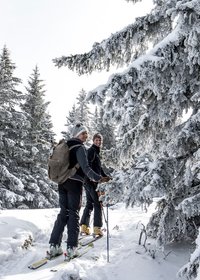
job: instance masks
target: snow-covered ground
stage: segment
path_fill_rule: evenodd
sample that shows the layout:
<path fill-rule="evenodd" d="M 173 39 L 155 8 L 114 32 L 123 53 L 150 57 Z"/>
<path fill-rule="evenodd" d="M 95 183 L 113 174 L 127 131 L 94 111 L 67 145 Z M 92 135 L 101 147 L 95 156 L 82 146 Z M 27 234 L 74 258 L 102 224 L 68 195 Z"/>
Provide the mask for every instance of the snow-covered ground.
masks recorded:
<path fill-rule="evenodd" d="M 165 252 L 155 251 L 155 258 L 152 258 L 155 248 L 154 241 L 148 238 L 146 244 L 148 251 L 147 253 L 142 245 L 138 245 L 142 224 L 146 225 L 151 214 L 155 207 L 155 204 L 150 207 L 149 211 L 145 213 L 139 208 L 130 208 L 126 209 L 122 203 L 109 208 L 109 226 L 110 232 L 109 245 L 110 249 L 109 254 L 109 262 L 107 262 L 107 234 L 101 239 L 94 243 L 94 248 L 89 251 L 82 257 L 56 267 L 64 259 L 63 256 L 49 262 L 45 265 L 36 270 L 30 270 L 28 267 L 29 264 L 45 256 L 45 253 L 49 246 L 48 241 L 53 224 L 59 209 L 30 210 L 0 210 L 0 279 L 7 280 L 47 280 L 51 279 L 58 280 L 76 280 L 161 280 L 175 280 L 178 270 L 188 261 L 191 250 L 189 245 L 185 244 L 166 247 Z M 25 240 L 30 240 L 29 235 L 34 239 L 33 246 L 29 246 L 27 250 L 22 248 L 25 244 Z M 56 272 L 50 271 L 54 268 L 56 268 Z M 142 237 L 142 244 L 144 241 L 144 234 Z M 62 246 L 65 247 L 65 241 Z M 66 236 L 62 239 L 65 240 Z M 104 211 L 106 215 L 106 209 Z"/>

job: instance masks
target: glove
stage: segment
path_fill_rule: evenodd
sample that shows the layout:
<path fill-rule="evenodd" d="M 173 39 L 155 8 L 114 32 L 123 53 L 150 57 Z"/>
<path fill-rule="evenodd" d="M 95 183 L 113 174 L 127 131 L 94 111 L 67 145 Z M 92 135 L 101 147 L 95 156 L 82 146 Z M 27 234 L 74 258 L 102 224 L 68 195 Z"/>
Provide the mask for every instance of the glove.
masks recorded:
<path fill-rule="evenodd" d="M 97 192 L 98 196 L 99 197 L 105 195 L 105 192 L 103 191 L 99 191 Z"/>
<path fill-rule="evenodd" d="M 100 183 L 104 183 L 109 181 L 110 179 L 110 177 L 101 177 L 100 181 L 98 182 Z"/>

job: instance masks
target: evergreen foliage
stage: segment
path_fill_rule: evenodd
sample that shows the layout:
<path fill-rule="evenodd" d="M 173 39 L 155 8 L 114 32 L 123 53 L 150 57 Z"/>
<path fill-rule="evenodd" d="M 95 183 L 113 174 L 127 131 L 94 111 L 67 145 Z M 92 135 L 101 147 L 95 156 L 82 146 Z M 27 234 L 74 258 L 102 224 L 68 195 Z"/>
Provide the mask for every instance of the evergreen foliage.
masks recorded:
<path fill-rule="evenodd" d="M 82 123 L 83 125 L 87 127 L 89 136 L 92 134 L 91 129 L 91 123 L 90 119 L 91 115 L 90 109 L 88 105 L 88 101 L 86 99 L 87 93 L 83 88 L 79 93 L 78 97 L 76 98 L 77 100 L 77 104 L 73 106 L 71 111 L 69 111 L 67 118 L 66 116 L 66 120 L 65 127 L 66 125 L 66 130 L 61 132 L 63 136 L 66 140 L 70 138 L 71 136 L 71 132 L 73 128 L 74 125 L 78 123 Z"/>
<path fill-rule="evenodd" d="M 197 237 L 200 224 L 199 192 L 200 180 L 200 113 L 199 109 L 200 85 L 199 81 L 200 65 L 199 53 L 200 45 L 200 0 L 154 0 L 155 6 L 148 15 L 136 19 L 134 23 L 99 43 L 95 43 L 88 53 L 74 55 L 53 59 L 57 67 L 66 66 L 80 75 L 90 73 L 96 70 L 109 70 L 111 65 L 129 67 L 123 72 L 112 75 L 106 85 L 97 88 L 89 93 L 88 97 L 91 101 L 100 105 L 104 108 L 103 121 L 119 124 L 117 134 L 119 138 L 115 152 L 115 166 L 116 170 L 113 182 L 110 186 L 110 196 L 109 200 L 119 201 L 123 198 L 127 205 L 133 205 L 137 203 L 149 204 L 156 195 L 162 197 L 158 205 L 158 210 L 153 216 L 148 226 L 148 233 L 152 236 L 157 238 L 159 244 L 163 245 L 170 242 L 185 240 L 193 240 Z M 185 272 L 190 278 L 197 275 L 199 252 L 198 247 L 195 256 L 191 260 Z M 190 111 L 191 113 L 187 119 L 183 119 L 184 113 Z"/>
<path fill-rule="evenodd" d="M 101 107 L 98 111 L 97 106 L 95 112 L 93 116 L 93 122 L 94 124 L 93 135 L 95 131 L 96 132 L 100 133 L 103 137 L 103 147 L 102 147 L 105 151 L 105 149 L 110 150 L 110 149 L 115 147 L 115 129 L 113 124 L 107 123 L 103 121 L 104 111 L 105 110 Z"/>
<path fill-rule="evenodd" d="M 16 67 L 15 66 L 10 59 L 9 51 L 8 50 L 6 46 L 4 46 L 0 59 L 0 93 L 1 91 L 0 99 L 0 103 L 1 109 L 5 109 L 10 112 L 12 112 L 13 108 L 15 108 L 15 106 L 18 106 L 23 97 L 22 93 L 15 88 L 21 83 L 20 79 L 13 76 L 13 73 Z"/>
<path fill-rule="evenodd" d="M 91 127 L 91 123 L 90 119 L 91 115 L 89 106 L 88 105 L 88 101 L 86 100 L 87 92 L 83 89 L 82 89 L 79 94 L 77 98 L 76 118 L 76 120 L 77 124 L 79 122 L 84 124 L 84 126 L 86 126 L 88 130 L 89 138 L 92 134 Z"/>
<path fill-rule="evenodd" d="M 71 132 L 73 128 L 76 123 L 76 108 L 74 104 L 71 111 L 69 111 L 67 118 L 66 116 L 66 120 L 65 127 L 66 127 L 65 131 L 63 131 L 61 132 L 63 136 L 64 139 L 67 140 L 71 138 Z"/>
<path fill-rule="evenodd" d="M 24 94 L 17 89 L 21 82 L 19 78 L 14 77 L 15 64 L 11 61 L 9 52 L 6 46 L 5 46 L 0 57 L 0 179 L 0 208 L 36 208 L 51 207 L 57 205 L 57 195 L 55 191 L 49 187 L 49 182 L 47 176 L 47 172 L 45 168 L 44 160 L 47 153 L 47 145 L 45 142 L 46 148 L 46 154 L 42 153 L 43 149 L 39 146 L 35 146 L 27 140 L 32 136 L 31 123 L 32 119 L 30 117 L 28 112 L 24 112 L 20 109 L 24 101 L 26 105 L 26 98 Z M 43 124 L 45 136 L 43 138 L 49 139 L 49 134 L 47 137 L 47 131 L 50 124 L 48 115 L 45 115 L 47 122 Z M 42 165 L 40 165 L 36 159 L 37 153 L 43 154 Z"/>
<path fill-rule="evenodd" d="M 58 187 L 49 180 L 47 174 L 47 160 L 49 156 L 50 150 L 54 141 L 54 134 L 52 129 L 53 127 L 51 117 L 47 111 L 47 108 L 50 102 L 45 102 L 45 96 L 44 85 L 42 80 L 40 80 L 40 75 L 38 67 L 36 66 L 32 74 L 29 78 L 28 83 L 28 87 L 25 88 L 27 92 L 25 96 L 25 102 L 20 106 L 26 115 L 28 120 L 30 124 L 27 135 L 25 138 L 25 146 L 30 156 L 29 160 L 25 159 L 24 165 L 28 164 L 27 167 L 27 172 L 30 172 L 32 178 L 34 178 L 34 184 L 39 193 L 33 195 L 36 195 L 37 199 L 30 207 L 37 207 L 39 208 L 55 206 L 57 205 L 57 195 L 54 190 Z M 31 193 L 33 190 L 33 184 L 32 180 L 28 180 L 26 184 L 27 188 Z"/>

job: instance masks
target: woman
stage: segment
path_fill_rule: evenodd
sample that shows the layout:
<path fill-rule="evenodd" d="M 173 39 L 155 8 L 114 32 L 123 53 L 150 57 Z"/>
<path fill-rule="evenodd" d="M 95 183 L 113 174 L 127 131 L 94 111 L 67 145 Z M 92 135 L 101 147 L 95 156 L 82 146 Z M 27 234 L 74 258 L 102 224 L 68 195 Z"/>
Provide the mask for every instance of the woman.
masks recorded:
<path fill-rule="evenodd" d="M 50 250 L 48 254 L 50 258 L 54 257 L 63 253 L 61 245 L 63 232 L 66 225 L 67 225 L 68 234 L 67 243 L 67 250 L 66 254 L 68 258 L 72 258 L 77 255 L 77 251 L 79 230 L 79 213 L 81 205 L 82 189 L 84 178 L 86 176 L 90 178 L 90 180 L 97 182 L 104 182 L 106 179 L 101 176 L 93 171 L 90 167 L 88 163 L 86 150 L 83 144 L 87 139 L 88 135 L 86 127 L 81 124 L 77 124 L 74 128 L 72 133 L 73 138 L 67 141 L 67 145 L 71 147 L 75 145 L 75 147 L 70 150 L 70 168 L 74 167 L 78 162 L 80 166 L 76 173 L 62 184 L 58 185 L 59 199 L 60 211 L 55 222 L 49 241 L 50 245 Z"/>

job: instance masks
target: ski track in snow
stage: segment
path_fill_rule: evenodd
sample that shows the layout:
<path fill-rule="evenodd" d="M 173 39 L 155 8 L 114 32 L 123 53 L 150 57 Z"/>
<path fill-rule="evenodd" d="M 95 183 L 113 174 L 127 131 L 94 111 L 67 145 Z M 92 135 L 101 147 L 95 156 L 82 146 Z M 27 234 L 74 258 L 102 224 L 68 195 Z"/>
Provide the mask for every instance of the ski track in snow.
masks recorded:
<path fill-rule="evenodd" d="M 49 246 L 48 241 L 52 227 L 59 209 L 27 210 L 2 210 L 0 213 L 0 279 L 5 280 L 48 280 L 52 279 L 57 280 L 113 280 L 175 280 L 177 271 L 188 261 L 190 250 L 189 245 L 171 245 L 166 248 L 166 253 L 170 252 L 165 260 L 162 251 L 157 251 L 154 260 L 150 255 L 138 242 L 142 226 L 141 223 L 146 225 L 155 205 L 152 205 L 149 212 L 145 213 L 139 208 L 130 208 L 126 209 L 122 203 L 109 208 L 109 229 L 110 233 L 109 244 L 110 249 L 109 254 L 109 264 L 107 261 L 107 234 L 105 231 L 105 236 L 94 243 L 94 247 L 83 256 L 73 260 L 69 263 L 63 262 L 64 257 L 60 256 L 54 260 L 50 261 L 45 265 L 36 270 L 29 270 L 28 265 L 44 257 L 45 253 Z M 29 247 L 27 250 L 20 248 L 24 241 L 31 234 L 34 239 L 34 246 Z M 155 249 L 155 241 L 148 238 L 146 244 L 148 248 Z M 63 242 L 63 249 L 67 244 Z M 51 269 L 58 269 L 52 273 Z M 141 242 L 144 243 L 144 235 Z M 65 234 L 63 240 L 67 239 Z"/>

